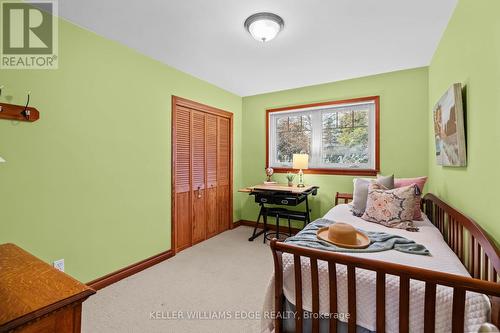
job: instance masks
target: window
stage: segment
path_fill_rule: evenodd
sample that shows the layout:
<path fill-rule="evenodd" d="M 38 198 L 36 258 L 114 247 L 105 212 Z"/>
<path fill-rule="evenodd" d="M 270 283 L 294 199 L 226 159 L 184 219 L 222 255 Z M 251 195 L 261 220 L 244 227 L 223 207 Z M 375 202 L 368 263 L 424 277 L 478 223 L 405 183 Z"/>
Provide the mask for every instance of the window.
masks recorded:
<path fill-rule="evenodd" d="M 293 154 L 304 153 L 309 154 L 309 168 L 306 172 L 315 173 L 365 175 L 375 175 L 379 168 L 379 149 L 378 145 L 379 127 L 379 97 L 368 97 L 350 100 L 320 103 L 267 110 L 267 165 L 274 168 L 276 172 L 286 172 L 291 170 Z"/>

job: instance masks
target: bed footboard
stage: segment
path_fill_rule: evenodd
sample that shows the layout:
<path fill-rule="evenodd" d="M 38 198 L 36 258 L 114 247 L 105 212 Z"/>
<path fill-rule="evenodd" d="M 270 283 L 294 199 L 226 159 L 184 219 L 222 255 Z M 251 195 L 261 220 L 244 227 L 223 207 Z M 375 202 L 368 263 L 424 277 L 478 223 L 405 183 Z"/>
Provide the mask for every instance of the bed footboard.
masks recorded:
<path fill-rule="evenodd" d="M 352 333 L 356 332 L 356 268 L 376 272 L 376 332 L 385 332 L 385 320 L 386 316 L 385 301 L 386 276 L 391 275 L 399 277 L 399 332 L 410 332 L 409 318 L 410 304 L 410 280 L 424 281 L 425 285 L 424 320 L 424 332 L 429 333 L 435 331 L 435 320 L 436 290 L 438 286 L 445 286 L 453 288 L 452 314 L 452 332 L 464 332 L 464 315 L 467 292 L 475 292 L 493 297 L 500 297 L 500 286 L 495 282 L 471 278 L 380 261 L 351 256 L 343 254 L 295 246 L 280 242 L 274 239 L 271 244 L 275 267 L 275 314 L 277 314 L 275 321 L 275 333 L 282 333 L 282 306 L 284 298 L 283 285 L 283 268 L 282 255 L 287 253 L 293 256 L 294 262 L 295 292 L 295 305 L 297 313 L 295 317 L 295 332 L 302 332 L 303 323 L 302 276 L 301 258 L 306 258 L 310 260 L 312 294 L 312 332 L 319 332 L 319 324 L 321 315 L 319 311 L 319 296 L 318 261 L 324 261 L 328 263 L 329 281 L 329 312 L 333 314 L 337 313 L 337 281 L 336 268 L 338 264 L 347 267 L 348 321 L 348 331 Z M 337 326 L 337 319 L 333 317 L 329 319 L 329 332 L 336 332 Z M 493 323 L 498 326 L 498 321 Z"/>

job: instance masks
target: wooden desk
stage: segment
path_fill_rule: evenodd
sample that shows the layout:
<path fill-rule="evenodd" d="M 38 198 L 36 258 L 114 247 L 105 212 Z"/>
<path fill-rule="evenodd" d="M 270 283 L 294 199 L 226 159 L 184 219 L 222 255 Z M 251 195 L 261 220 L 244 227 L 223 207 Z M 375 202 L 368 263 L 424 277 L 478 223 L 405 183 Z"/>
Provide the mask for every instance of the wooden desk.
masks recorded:
<path fill-rule="evenodd" d="M 249 189 L 254 190 L 275 191 L 285 193 L 302 194 L 308 192 L 312 189 L 317 187 L 311 185 L 307 185 L 303 187 L 299 187 L 295 185 L 293 186 L 289 186 L 285 184 L 263 184 L 261 185 L 257 185 L 249 188 Z"/>
<path fill-rule="evenodd" d="M 80 332 L 81 316 L 81 303 L 96 292 L 93 289 L 79 282 L 68 275 L 61 272 L 13 244 L 1 244 L 0 249 L 0 332 L 39 333 L 75 333 Z"/>
<path fill-rule="evenodd" d="M 252 241 L 263 233 L 264 235 L 264 242 L 268 236 L 267 219 L 269 216 L 276 217 L 277 221 L 276 239 L 280 237 L 279 226 L 279 219 L 282 218 L 289 220 L 294 220 L 303 221 L 305 225 L 310 222 L 310 212 L 308 199 L 309 195 L 316 195 L 319 187 L 310 185 L 304 187 L 290 186 L 279 184 L 270 184 L 268 185 L 258 185 L 241 189 L 240 192 L 248 193 L 255 196 L 255 200 L 260 206 L 260 210 L 252 236 L 247 240 Z M 305 211 L 299 211 L 282 208 L 269 207 L 265 204 L 284 206 L 296 206 L 305 201 Z M 263 219 L 263 230 L 257 232 L 261 216 Z"/>

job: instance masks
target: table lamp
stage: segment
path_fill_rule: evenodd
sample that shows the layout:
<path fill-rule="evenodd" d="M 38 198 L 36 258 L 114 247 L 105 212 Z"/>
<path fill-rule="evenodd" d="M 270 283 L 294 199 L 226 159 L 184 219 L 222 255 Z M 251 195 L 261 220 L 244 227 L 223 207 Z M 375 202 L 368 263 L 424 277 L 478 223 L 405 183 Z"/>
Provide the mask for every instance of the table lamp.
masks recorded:
<path fill-rule="evenodd" d="M 298 187 L 305 187 L 304 183 L 303 182 L 303 169 L 308 169 L 308 154 L 293 154 L 293 163 L 292 168 L 295 169 L 299 169 L 298 176 L 299 174 L 299 182 Z"/>

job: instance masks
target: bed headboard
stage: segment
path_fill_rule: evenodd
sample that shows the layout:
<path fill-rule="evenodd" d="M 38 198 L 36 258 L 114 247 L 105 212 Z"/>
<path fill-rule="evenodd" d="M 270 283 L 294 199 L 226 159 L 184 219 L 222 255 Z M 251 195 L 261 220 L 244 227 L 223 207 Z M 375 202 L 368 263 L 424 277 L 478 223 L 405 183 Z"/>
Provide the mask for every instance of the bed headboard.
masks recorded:
<path fill-rule="evenodd" d="M 353 195 L 349 193 L 343 193 L 337 192 L 335 198 L 335 206 L 339 204 L 340 201 L 343 201 L 344 204 L 346 204 L 353 200 Z"/>

